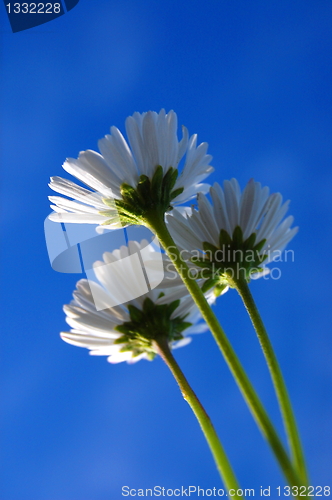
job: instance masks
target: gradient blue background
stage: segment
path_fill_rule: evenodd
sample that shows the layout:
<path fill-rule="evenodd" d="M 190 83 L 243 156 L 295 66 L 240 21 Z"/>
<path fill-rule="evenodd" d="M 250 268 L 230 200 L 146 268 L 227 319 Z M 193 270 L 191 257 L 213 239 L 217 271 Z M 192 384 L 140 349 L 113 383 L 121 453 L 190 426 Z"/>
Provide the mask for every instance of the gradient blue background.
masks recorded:
<path fill-rule="evenodd" d="M 332 485 L 331 462 L 331 280 L 331 33 L 332 5 L 330 1 L 187 1 L 81 0 L 72 11 L 51 23 L 12 35 L 4 7 L 0 7 L 2 44 L 2 190 L 3 246 L 1 399 L 2 471 L 0 499 L 9 500 L 118 500 L 123 484 L 133 488 L 189 486 L 220 487 L 220 481 L 208 449 L 193 415 L 161 360 L 111 366 L 104 358 L 90 358 L 87 351 L 62 343 L 58 333 L 66 328 L 62 306 L 69 301 L 79 275 L 65 275 L 51 271 L 45 246 L 42 222 L 50 211 L 47 196 L 51 193 L 47 185 L 50 175 L 66 175 L 60 167 L 67 156 L 76 157 L 80 150 L 97 148 L 97 142 L 113 124 L 124 130 L 124 119 L 135 111 L 174 109 L 182 123 L 208 143 L 216 170 L 210 181 L 237 177 L 242 186 L 252 177 L 292 200 L 290 211 L 301 230 L 289 246 L 295 251 L 295 262 L 282 263 L 282 279 L 252 282 L 252 288 L 275 347 L 291 394 L 309 464 L 312 485 Z M 282 477 L 268 448 L 261 437 L 209 333 L 195 337 L 193 343 L 175 355 L 212 418 L 244 489 L 283 485 Z M 267 370 L 253 331 L 235 292 L 231 291 L 219 300 L 216 312 L 281 433 L 282 426 Z"/>

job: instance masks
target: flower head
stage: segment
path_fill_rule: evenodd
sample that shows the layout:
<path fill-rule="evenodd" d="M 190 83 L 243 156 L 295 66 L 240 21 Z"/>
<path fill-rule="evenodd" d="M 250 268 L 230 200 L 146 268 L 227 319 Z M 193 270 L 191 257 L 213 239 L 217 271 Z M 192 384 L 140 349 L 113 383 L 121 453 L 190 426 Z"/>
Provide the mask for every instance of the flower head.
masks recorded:
<path fill-rule="evenodd" d="M 80 153 L 78 159 L 68 158 L 63 166 L 64 170 L 85 184 L 89 189 L 79 186 L 71 181 L 58 177 L 51 178 L 50 187 L 55 191 L 72 199 L 55 196 L 48 197 L 52 203 L 51 207 L 56 213 L 51 215 L 49 219 L 60 222 L 89 223 L 100 224 L 112 228 L 132 223 L 140 223 L 146 212 L 153 207 L 159 209 L 163 214 L 175 205 L 184 203 L 195 196 L 199 191 L 208 192 L 209 185 L 200 183 L 214 170 L 209 164 L 212 157 L 207 154 L 207 143 L 202 143 L 197 147 L 197 134 L 189 137 L 187 129 L 183 126 L 183 138 L 179 141 L 177 135 L 177 115 L 173 110 L 166 114 L 164 109 L 158 113 L 150 111 L 142 114 L 136 112 L 126 120 L 127 141 L 116 127 L 111 127 L 111 134 L 104 137 L 98 143 L 101 154 L 88 150 Z M 178 175 L 179 162 L 185 157 L 183 171 Z"/>
<path fill-rule="evenodd" d="M 198 195 L 198 210 L 192 209 L 191 215 L 186 218 L 177 212 L 167 218 L 171 233 L 177 243 L 191 254 L 196 251 L 196 258 L 191 260 L 199 266 L 205 268 L 210 276 L 217 271 L 218 278 L 214 277 L 215 281 L 229 283 L 229 278 L 234 277 L 235 273 L 243 272 L 247 280 L 256 274 L 269 272 L 264 266 L 273 260 L 284 248 L 297 232 L 298 228 L 291 228 L 294 219 L 291 215 L 282 221 L 288 209 L 289 202 L 282 204 L 282 197 L 279 193 L 269 194 L 269 187 L 262 187 L 260 183 L 250 180 L 242 193 L 236 179 L 224 182 L 224 189 L 216 182 L 210 190 L 212 205 L 203 193 Z"/>
<path fill-rule="evenodd" d="M 113 287 L 124 287 L 120 293 L 125 294 L 125 289 L 139 287 L 138 279 L 133 266 L 129 285 L 127 278 L 121 280 L 121 270 L 118 266 L 119 279 L 116 284 L 113 282 L 114 274 L 110 273 L 108 264 L 121 261 L 127 257 L 144 248 L 145 254 L 144 265 L 148 268 L 149 260 L 146 253 L 150 252 L 152 267 L 154 262 L 155 253 L 153 247 L 143 240 L 140 244 L 132 241 L 126 246 L 112 252 L 106 252 L 103 256 L 103 262 L 96 262 L 94 266 L 95 275 L 99 283 L 84 279 L 79 281 L 73 295 L 74 299 L 69 305 L 65 305 L 66 321 L 73 328 L 68 332 L 61 332 L 61 338 L 71 344 L 89 349 L 92 355 L 106 355 L 111 363 L 117 363 L 122 361 L 135 362 L 141 359 L 153 359 L 157 352 L 153 341 L 164 338 L 173 349 L 188 344 L 191 339 L 188 334 L 204 332 L 207 328 L 205 323 L 198 323 L 201 317 L 193 301 L 184 285 L 179 284 L 179 278 L 175 277 L 175 286 L 169 287 L 172 277 L 165 277 L 164 282 L 166 288 L 162 288 L 163 282 L 158 287 L 139 297 L 124 304 L 107 307 L 114 294 L 120 292 Z M 96 296 L 106 304 L 104 310 L 97 310 L 95 303 Z M 208 298 L 210 302 L 214 300 L 211 293 Z M 128 278 L 128 271 L 123 277 Z M 127 260 L 127 266 L 132 264 Z"/>

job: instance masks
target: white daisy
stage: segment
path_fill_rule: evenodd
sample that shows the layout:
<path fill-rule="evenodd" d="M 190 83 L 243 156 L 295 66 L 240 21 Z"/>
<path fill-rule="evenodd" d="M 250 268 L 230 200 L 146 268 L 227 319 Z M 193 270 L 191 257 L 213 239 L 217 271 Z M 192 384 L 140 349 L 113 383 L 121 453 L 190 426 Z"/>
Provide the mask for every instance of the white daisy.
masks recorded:
<path fill-rule="evenodd" d="M 91 355 L 106 355 L 110 363 L 117 363 L 122 361 L 135 362 L 141 359 L 153 359 L 156 353 L 153 341 L 161 337 L 166 338 L 171 348 L 177 348 L 187 344 L 192 340 L 187 334 L 200 333 L 207 330 L 206 323 L 200 322 L 201 316 L 198 310 L 184 285 L 178 285 L 179 281 L 178 277 L 168 276 L 164 278 L 166 288 L 162 289 L 162 282 L 159 287 L 124 304 L 108 307 L 115 294 L 120 293 L 114 288 L 133 289 L 139 287 L 139 279 L 136 274 L 135 264 L 127 260 L 127 266 L 133 266 L 123 274 L 121 279 L 121 271 L 118 267 L 119 280 L 114 284 L 114 274 L 109 271 L 109 264 L 122 261 L 143 249 L 145 253 L 144 263 L 148 271 L 148 252 L 151 256 L 151 261 L 155 260 L 155 253 L 153 247 L 143 240 L 140 244 L 136 242 L 132 242 L 111 253 L 107 252 L 103 255 L 104 262 L 96 262 L 94 266 L 95 275 L 99 283 L 84 279 L 79 281 L 73 295 L 74 299 L 69 305 L 65 305 L 66 321 L 73 328 L 68 332 L 61 332 L 61 338 L 68 343 L 89 349 Z M 94 302 L 97 295 L 99 301 L 104 300 L 105 309 L 98 311 Z M 214 300 L 211 292 L 207 298 L 211 304 Z M 169 282 L 174 279 L 175 286 L 169 288 Z M 128 283 L 129 274 L 131 278 Z"/>
<path fill-rule="evenodd" d="M 250 180 L 242 193 L 236 178 L 229 181 L 224 181 L 224 189 L 216 182 L 210 190 L 212 205 L 203 193 L 198 195 L 198 210 L 192 209 L 191 215 L 184 217 L 175 211 L 172 216 L 167 216 L 170 232 L 179 246 L 188 251 L 188 255 L 199 255 L 198 260 L 201 267 L 210 261 L 221 271 L 241 265 L 245 268 L 247 278 L 259 269 L 263 274 L 269 272 L 264 266 L 280 255 L 282 251 L 298 231 L 297 227 L 291 228 L 294 219 L 291 215 L 282 221 L 288 209 L 289 201 L 282 203 L 282 197 L 280 193 L 269 194 L 269 187 L 262 187 L 260 183 Z"/>
<path fill-rule="evenodd" d="M 135 210 L 139 204 L 148 202 L 147 190 L 150 186 L 153 197 L 159 196 L 158 201 L 162 206 L 164 212 L 170 209 L 172 205 L 182 204 L 195 196 L 199 191 L 207 192 L 210 186 L 201 182 L 214 170 L 209 164 L 212 158 L 207 152 L 208 143 L 202 143 L 197 147 L 197 134 L 189 137 L 187 129 L 183 127 L 183 138 L 179 141 L 177 137 L 177 114 L 173 111 L 167 113 L 162 109 L 159 114 L 151 111 L 141 114 L 136 112 L 126 120 L 127 142 L 117 127 L 111 127 L 111 134 L 104 137 L 98 143 L 101 154 L 88 150 L 80 153 L 78 159 L 68 158 L 63 166 L 64 170 L 75 177 L 90 189 L 81 187 L 69 180 L 58 177 L 51 178 L 50 187 L 55 191 L 72 199 L 55 196 L 49 197 L 52 209 L 56 212 L 50 215 L 51 221 L 102 224 L 112 228 L 124 226 L 124 218 L 121 223 L 118 215 L 119 205 L 115 206 L 113 200 L 126 200 L 126 208 L 128 212 L 128 188 L 124 195 L 123 185 L 127 185 L 134 189 L 129 190 L 132 201 L 129 210 Z M 184 166 L 180 175 L 176 175 L 179 163 L 185 157 Z M 146 176 L 151 184 L 142 186 L 142 176 Z M 136 197 L 132 190 L 137 190 L 138 184 L 141 190 Z"/>

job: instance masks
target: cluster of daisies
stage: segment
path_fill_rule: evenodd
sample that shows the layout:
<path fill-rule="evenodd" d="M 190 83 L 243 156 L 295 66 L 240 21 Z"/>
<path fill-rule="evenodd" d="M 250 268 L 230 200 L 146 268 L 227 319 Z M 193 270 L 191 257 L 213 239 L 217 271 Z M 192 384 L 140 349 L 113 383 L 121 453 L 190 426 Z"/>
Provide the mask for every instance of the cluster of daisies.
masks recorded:
<path fill-rule="evenodd" d="M 284 203 L 279 193 L 270 194 L 268 187 L 262 187 L 260 183 L 250 180 L 242 192 L 237 180 L 224 181 L 223 186 L 216 183 L 212 186 L 203 182 L 214 169 L 210 164 L 212 158 L 207 152 L 207 143 L 197 144 L 197 135 L 190 136 L 186 128 L 182 126 L 182 139 L 178 139 L 176 113 L 162 111 L 158 112 L 135 113 L 126 120 L 126 139 L 115 126 L 98 144 L 100 153 L 88 150 L 81 153 L 77 159 L 66 159 L 63 169 L 87 187 L 79 185 L 68 179 L 57 177 L 51 179 L 50 188 L 63 196 L 50 196 L 53 212 L 49 217 L 53 221 L 64 223 L 88 223 L 96 225 L 97 232 L 104 230 L 118 230 L 129 224 L 143 224 L 146 217 L 155 211 L 161 214 L 178 248 L 185 251 L 190 269 L 196 268 L 198 281 L 209 303 L 214 303 L 218 291 L 225 292 L 231 284 L 235 271 L 241 269 L 246 280 L 268 273 L 267 264 L 272 261 L 277 252 L 281 252 L 297 232 L 297 228 L 292 228 L 293 217 L 284 218 L 288 209 L 288 202 Z M 151 359 L 156 355 L 155 341 L 164 338 L 172 349 L 190 342 L 190 334 L 203 331 L 207 328 L 187 289 L 180 279 L 168 258 L 163 253 L 164 278 L 157 286 L 127 302 L 110 306 L 109 297 L 114 296 L 114 288 L 128 287 L 135 289 L 136 272 L 129 257 L 145 252 L 144 266 L 148 274 L 148 268 L 156 265 L 156 249 L 146 241 L 129 242 L 127 247 L 103 254 L 103 260 L 94 265 L 95 276 L 100 284 L 86 280 L 79 280 L 71 303 L 65 306 L 66 320 L 72 329 L 60 335 L 66 342 L 89 349 L 91 354 L 108 356 L 108 360 L 113 363 L 124 361 L 134 362 L 143 358 Z M 111 264 L 124 259 L 128 266 L 118 266 L 116 284 Z M 95 293 L 105 297 L 105 308 L 96 308 Z M 197 199 L 197 207 L 185 205 L 192 199 Z"/>

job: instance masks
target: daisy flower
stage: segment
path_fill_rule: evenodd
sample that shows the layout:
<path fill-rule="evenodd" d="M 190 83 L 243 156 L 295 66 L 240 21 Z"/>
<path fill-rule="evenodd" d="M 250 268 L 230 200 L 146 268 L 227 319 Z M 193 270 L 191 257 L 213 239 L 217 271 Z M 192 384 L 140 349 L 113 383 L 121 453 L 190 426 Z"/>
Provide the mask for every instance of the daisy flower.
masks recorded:
<path fill-rule="evenodd" d="M 274 260 L 281 252 L 298 231 L 297 227 L 291 228 L 294 218 L 290 216 L 283 220 L 288 209 L 289 201 L 282 203 L 282 197 L 280 193 L 269 194 L 269 187 L 262 187 L 260 183 L 250 180 L 242 193 L 236 178 L 229 181 L 224 181 L 224 189 L 216 182 L 210 190 L 212 205 L 203 193 L 199 193 L 198 198 L 198 210 L 192 208 L 191 216 L 183 217 L 179 212 L 167 217 L 171 234 L 180 247 L 187 250 L 192 262 L 206 270 L 210 277 L 214 274 L 214 279 L 220 282 L 229 283 L 229 279 L 242 272 L 247 280 L 251 277 L 257 277 L 270 271 L 264 266 Z"/>
<path fill-rule="evenodd" d="M 197 146 L 197 134 L 190 136 L 186 127 L 182 127 L 183 137 L 179 142 L 177 135 L 177 115 L 173 110 L 168 113 L 163 109 L 158 113 L 150 111 L 142 114 L 136 112 L 126 120 L 127 141 L 116 126 L 111 127 L 110 133 L 98 142 L 100 153 L 89 150 L 80 153 L 78 159 L 68 158 L 63 165 L 64 170 L 86 185 L 88 189 L 82 187 L 69 180 L 59 177 L 52 177 L 50 188 L 64 196 L 50 196 L 51 208 L 56 212 L 50 215 L 51 220 L 61 222 L 86 223 L 98 224 L 111 228 L 116 228 L 130 224 L 144 223 L 144 215 L 152 209 L 157 210 L 163 215 L 175 205 L 180 205 L 192 198 L 200 191 L 207 192 L 210 186 L 201 182 L 214 170 L 209 164 L 212 158 L 207 152 L 207 142 Z M 179 163 L 184 159 L 183 171 L 178 175 Z"/>
<path fill-rule="evenodd" d="M 162 288 L 163 284 L 128 302 L 110 307 L 109 303 L 114 303 L 114 296 L 125 295 L 126 290 L 140 290 L 140 280 L 138 276 L 135 261 L 127 259 L 143 250 L 145 254 L 144 263 L 148 274 L 152 272 L 148 270 L 148 254 L 152 255 L 150 261 L 155 262 L 155 252 L 153 246 L 143 239 L 141 243 L 130 241 L 128 245 L 112 252 L 104 253 L 102 262 L 98 260 L 94 265 L 94 272 L 98 282 L 83 279 L 78 282 L 70 304 L 64 306 L 66 321 L 72 329 L 68 332 L 61 332 L 61 338 L 68 343 L 89 349 L 91 355 L 106 355 L 112 364 L 124 361 L 135 362 L 141 359 L 153 359 L 158 352 L 154 341 L 165 338 L 171 348 L 181 347 L 192 341 L 188 335 L 205 331 L 208 327 L 201 321 L 201 316 L 185 286 L 175 277 L 175 286 L 171 287 L 169 283 L 173 277 L 167 275 L 164 279 L 165 289 Z M 126 258 L 126 267 L 116 267 L 116 276 L 109 268 L 115 263 L 122 263 Z M 99 304 L 104 303 L 104 309 L 96 308 L 96 296 Z M 215 300 L 210 293 L 207 300 L 211 303 Z"/>

